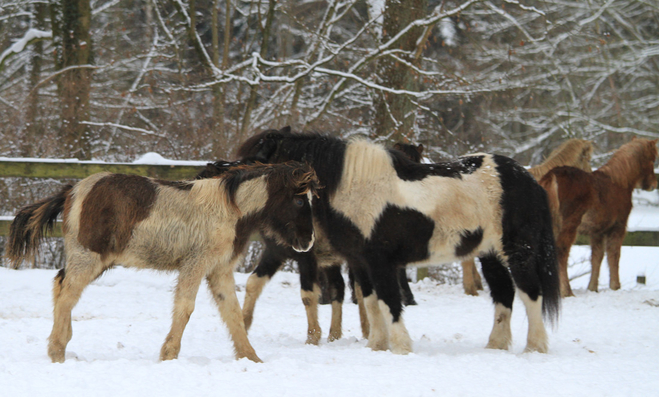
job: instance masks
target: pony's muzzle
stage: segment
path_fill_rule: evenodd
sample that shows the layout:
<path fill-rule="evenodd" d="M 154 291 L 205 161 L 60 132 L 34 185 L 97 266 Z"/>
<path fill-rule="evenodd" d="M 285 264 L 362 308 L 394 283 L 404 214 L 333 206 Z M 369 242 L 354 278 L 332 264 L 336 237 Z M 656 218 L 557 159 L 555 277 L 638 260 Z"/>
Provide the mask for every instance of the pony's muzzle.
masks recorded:
<path fill-rule="evenodd" d="M 297 248 L 296 246 L 292 246 L 293 250 L 294 250 L 297 252 L 308 252 L 313 247 L 315 240 L 315 232 L 312 232 L 311 239 L 307 247 L 305 248 Z"/>

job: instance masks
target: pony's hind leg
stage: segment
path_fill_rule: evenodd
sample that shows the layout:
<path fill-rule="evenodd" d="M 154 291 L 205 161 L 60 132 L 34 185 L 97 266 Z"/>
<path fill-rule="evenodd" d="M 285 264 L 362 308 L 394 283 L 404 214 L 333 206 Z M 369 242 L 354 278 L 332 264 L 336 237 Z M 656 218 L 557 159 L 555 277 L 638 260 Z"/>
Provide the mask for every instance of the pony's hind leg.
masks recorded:
<path fill-rule="evenodd" d="M 548 339 L 542 317 L 542 296 L 537 296 L 535 300 L 523 291 L 520 291 L 520 297 L 525 306 L 529 325 L 527 337 L 527 344 L 524 351 L 527 352 L 534 352 L 547 353 L 548 349 Z"/>
<path fill-rule="evenodd" d="M 214 299 L 219 309 L 221 316 L 227 327 L 231 336 L 234 346 L 236 359 L 245 358 L 255 362 L 262 362 L 255 352 L 248 339 L 244 324 L 240 307 L 235 290 L 235 282 L 232 271 L 234 263 L 228 266 L 221 264 L 214 267 L 209 273 L 206 278 Z"/>
<path fill-rule="evenodd" d="M 610 276 L 609 284 L 610 290 L 619 290 L 621 286 L 619 275 L 619 263 L 622 243 L 625 235 L 625 229 L 620 230 L 616 230 L 606 238 L 606 253 Z"/>
<path fill-rule="evenodd" d="M 603 235 L 596 235 L 594 234 L 590 236 L 591 250 L 591 275 L 588 287 L 588 290 L 598 292 L 598 283 L 600 270 L 602 261 L 604 256 L 605 246 L 605 239 Z"/>
<path fill-rule="evenodd" d="M 528 250 L 522 248 L 517 252 L 512 254 L 508 259 L 510 272 L 515 284 L 519 291 L 521 299 L 524 303 L 529 324 L 525 352 L 535 351 L 543 353 L 546 353 L 548 349 L 548 340 L 543 321 L 542 314 L 542 303 L 543 301 L 541 293 L 542 289 L 535 258 Z M 518 244 L 521 246 L 527 246 L 524 244 Z"/>
<path fill-rule="evenodd" d="M 495 306 L 494 324 L 486 348 L 507 350 L 511 347 L 512 341 L 511 325 L 510 325 L 515 289 L 510 273 L 496 255 L 488 255 L 480 258 L 483 274 L 486 281 L 490 288 L 492 300 Z"/>
<path fill-rule="evenodd" d="M 71 311 L 78 301 L 85 287 L 100 275 L 106 268 L 101 262 L 100 257 L 96 254 L 70 249 L 71 254 L 67 254 L 67 263 L 64 269 L 60 270 L 54 280 L 53 292 L 54 316 L 53 328 L 49 337 L 48 354 L 52 362 L 64 362 L 66 347 L 72 336 Z"/>
<path fill-rule="evenodd" d="M 204 273 L 205 267 L 194 264 L 190 266 L 182 265 L 179 274 L 175 294 L 171 328 L 161 348 L 160 357 L 161 361 L 176 359 L 180 351 L 182 335 L 191 315 L 194 310 L 196 296 Z"/>

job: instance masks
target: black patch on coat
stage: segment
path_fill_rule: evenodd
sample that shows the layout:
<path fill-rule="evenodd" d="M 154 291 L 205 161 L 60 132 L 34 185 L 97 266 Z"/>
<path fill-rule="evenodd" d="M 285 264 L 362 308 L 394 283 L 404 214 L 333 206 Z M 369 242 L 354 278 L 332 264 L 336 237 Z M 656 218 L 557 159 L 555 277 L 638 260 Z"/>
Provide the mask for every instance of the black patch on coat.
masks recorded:
<path fill-rule="evenodd" d="M 399 269 L 408 263 L 424 261 L 429 258 L 428 244 L 433 233 L 435 225 L 434 221 L 420 212 L 412 209 L 388 205 L 384 210 L 373 229 L 370 238 L 365 240 L 365 257 L 370 266 L 370 276 L 378 295 L 378 299 L 384 300 L 390 308 L 394 323 L 398 321 L 402 313 L 402 305 L 398 274 Z M 369 296 L 365 291 L 363 296 Z"/>
<path fill-rule="evenodd" d="M 393 161 L 394 167 L 399 178 L 406 181 L 418 181 L 430 176 L 434 176 L 447 177 L 461 179 L 463 174 L 471 174 L 482 166 L 484 156 L 480 155 L 462 157 L 454 161 L 431 164 L 421 164 L 414 162 L 401 152 L 396 150 L 388 150 Z"/>
<path fill-rule="evenodd" d="M 489 254 L 479 258 L 482 268 L 483 275 L 490 289 L 490 294 L 494 303 L 501 303 L 504 307 L 512 309 L 515 292 L 515 287 L 509 271 L 495 254 Z"/>
<path fill-rule="evenodd" d="M 464 230 L 461 234 L 461 241 L 455 249 L 455 255 L 458 257 L 462 257 L 466 256 L 472 252 L 482 242 L 483 236 L 483 230 L 480 226 L 476 230 L 472 231 L 468 230 Z"/>

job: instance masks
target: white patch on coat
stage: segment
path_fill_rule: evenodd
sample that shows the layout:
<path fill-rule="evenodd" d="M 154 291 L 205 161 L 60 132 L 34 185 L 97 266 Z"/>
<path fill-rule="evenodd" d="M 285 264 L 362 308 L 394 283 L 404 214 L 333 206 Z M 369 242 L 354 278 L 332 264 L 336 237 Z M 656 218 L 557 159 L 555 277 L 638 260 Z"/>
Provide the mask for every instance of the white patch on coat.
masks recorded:
<path fill-rule="evenodd" d="M 389 154 L 383 146 L 362 140 L 356 140 L 349 143 L 346 149 L 344 167 L 340 185 L 330 200 L 331 206 L 352 221 L 366 238 L 370 237 L 376 223 L 387 205 L 393 205 L 405 209 L 415 209 L 435 221 L 435 228 L 429 244 L 430 258 L 422 263 L 444 263 L 462 259 L 455 256 L 455 247 L 461 243 L 461 233 L 466 230 L 473 231 L 479 227 L 483 228 L 483 240 L 470 256 L 489 251 L 502 252 L 502 209 L 500 205 L 502 190 L 496 169 L 496 164 L 490 154 L 476 154 L 483 157 L 482 166 L 470 174 L 462 174 L 462 179 L 439 176 L 428 176 L 419 181 L 406 181 L 398 178 Z"/>

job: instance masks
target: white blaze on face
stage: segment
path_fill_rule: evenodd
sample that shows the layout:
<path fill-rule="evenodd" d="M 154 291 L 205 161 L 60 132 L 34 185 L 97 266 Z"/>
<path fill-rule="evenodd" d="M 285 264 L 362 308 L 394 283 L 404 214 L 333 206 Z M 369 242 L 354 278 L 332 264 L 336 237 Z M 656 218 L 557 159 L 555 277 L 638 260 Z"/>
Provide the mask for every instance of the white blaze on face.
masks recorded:
<path fill-rule="evenodd" d="M 315 230 L 312 234 L 311 240 L 307 248 L 306 248 L 299 249 L 295 247 L 291 247 L 297 252 L 308 252 L 313 247 L 315 240 Z M 311 208 L 312 202 L 312 194 L 309 190 L 309 192 L 307 192 L 307 198 L 310 206 Z"/>

